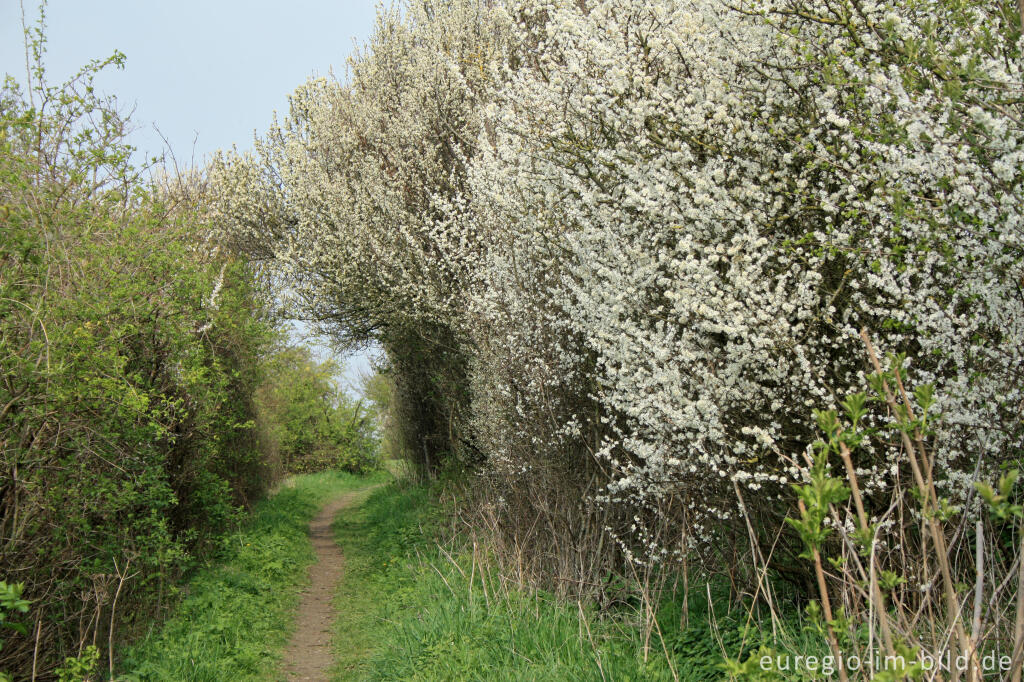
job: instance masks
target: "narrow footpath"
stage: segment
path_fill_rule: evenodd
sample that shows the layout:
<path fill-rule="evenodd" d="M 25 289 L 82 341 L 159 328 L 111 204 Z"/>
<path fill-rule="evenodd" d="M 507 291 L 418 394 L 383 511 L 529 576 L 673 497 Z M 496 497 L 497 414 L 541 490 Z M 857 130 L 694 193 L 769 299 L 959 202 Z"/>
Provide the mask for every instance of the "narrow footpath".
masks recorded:
<path fill-rule="evenodd" d="M 332 603 L 335 590 L 344 568 L 344 556 L 334 539 L 330 526 L 339 511 L 362 502 L 376 485 L 343 494 L 327 503 L 310 524 L 310 535 L 317 559 L 309 568 L 310 585 L 303 591 L 296 618 L 295 631 L 284 654 L 282 669 L 287 680 L 326 682 L 333 663 L 331 632 L 336 613 Z"/>

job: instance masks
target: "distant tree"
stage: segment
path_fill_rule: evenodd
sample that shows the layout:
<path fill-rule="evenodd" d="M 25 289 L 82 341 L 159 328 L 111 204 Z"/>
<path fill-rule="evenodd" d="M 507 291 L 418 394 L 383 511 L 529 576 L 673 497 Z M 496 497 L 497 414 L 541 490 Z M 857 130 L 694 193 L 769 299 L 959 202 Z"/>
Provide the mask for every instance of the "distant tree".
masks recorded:
<path fill-rule="evenodd" d="M 265 379 L 257 392 L 257 404 L 265 430 L 279 452 L 283 469 L 287 473 L 309 472 L 332 468 L 340 468 L 354 472 L 361 472 L 375 467 L 379 458 L 373 417 L 361 401 L 355 401 L 337 385 L 339 367 L 333 359 L 317 361 L 306 346 L 284 346 L 272 354 L 264 364 Z"/>

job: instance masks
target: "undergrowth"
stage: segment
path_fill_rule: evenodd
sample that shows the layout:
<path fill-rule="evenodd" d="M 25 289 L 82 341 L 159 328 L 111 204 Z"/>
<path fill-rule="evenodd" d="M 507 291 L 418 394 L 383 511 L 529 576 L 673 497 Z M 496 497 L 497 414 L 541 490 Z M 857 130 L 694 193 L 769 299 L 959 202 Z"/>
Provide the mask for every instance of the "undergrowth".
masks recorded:
<path fill-rule="evenodd" d="M 441 514 L 426 488 L 398 482 L 376 491 L 361 507 L 342 511 L 333 527 L 346 555 L 346 571 L 335 598 L 340 616 L 335 628 L 336 680 L 488 680 L 722 680 L 724 656 L 736 657 L 772 643 L 770 625 L 766 629 L 740 605 L 729 606 L 728 592 L 713 582 L 690 592 L 688 626 L 681 627 L 682 594 L 678 592 L 664 599 L 657 615 L 662 636 L 644 642 L 635 623 L 636 613 L 629 604 L 602 614 L 589 605 L 560 602 L 541 591 L 525 591 L 502 580 L 492 560 L 468 541 L 456 549 L 437 546 L 436 537 Z M 807 644 L 795 615 L 782 626 L 796 637 L 774 646 L 805 651 Z"/>
<path fill-rule="evenodd" d="M 341 492 L 385 480 L 388 475 L 382 471 L 365 478 L 335 471 L 294 477 L 294 483 L 258 505 L 251 519 L 240 530 L 227 536 L 217 557 L 195 575 L 186 588 L 186 595 L 170 618 L 123 654 L 120 681 L 173 680 L 184 682 L 215 682 L 273 678 L 280 651 L 288 639 L 289 627 L 298 601 L 297 592 L 306 579 L 306 568 L 315 558 L 307 531 L 310 520 L 327 499 Z"/>

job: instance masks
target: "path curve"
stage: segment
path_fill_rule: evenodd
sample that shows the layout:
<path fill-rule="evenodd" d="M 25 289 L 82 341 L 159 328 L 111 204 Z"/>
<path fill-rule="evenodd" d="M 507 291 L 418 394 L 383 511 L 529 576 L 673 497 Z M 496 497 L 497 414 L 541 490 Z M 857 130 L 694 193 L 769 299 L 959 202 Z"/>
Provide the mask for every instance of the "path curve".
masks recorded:
<path fill-rule="evenodd" d="M 332 603 L 336 586 L 341 577 L 344 564 L 344 557 L 333 536 L 331 525 L 338 512 L 364 499 L 375 486 L 345 493 L 328 502 L 310 524 L 310 535 L 317 559 L 309 568 L 310 585 L 303 591 L 295 622 L 295 631 L 284 653 L 282 668 L 287 680 L 327 682 L 333 662 L 331 642 L 332 638 L 332 627 L 336 614 Z"/>

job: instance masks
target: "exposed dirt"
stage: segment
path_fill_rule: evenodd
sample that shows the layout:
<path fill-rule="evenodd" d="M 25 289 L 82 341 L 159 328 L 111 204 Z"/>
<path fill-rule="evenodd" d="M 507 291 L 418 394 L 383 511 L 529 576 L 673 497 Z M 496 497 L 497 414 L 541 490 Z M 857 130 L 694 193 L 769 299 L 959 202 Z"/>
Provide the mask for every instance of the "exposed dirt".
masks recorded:
<path fill-rule="evenodd" d="M 331 628 L 336 616 L 332 603 L 335 588 L 341 577 L 344 565 L 344 556 L 334 540 L 331 525 L 337 513 L 343 509 L 361 502 L 370 491 L 365 488 L 343 494 L 329 502 L 310 523 L 310 534 L 317 558 L 309 570 L 310 584 L 302 594 L 296 618 L 296 629 L 288 646 L 284 653 L 283 668 L 286 680 L 312 680 L 326 682 L 329 678 L 328 674 L 333 662 L 331 643 Z"/>

